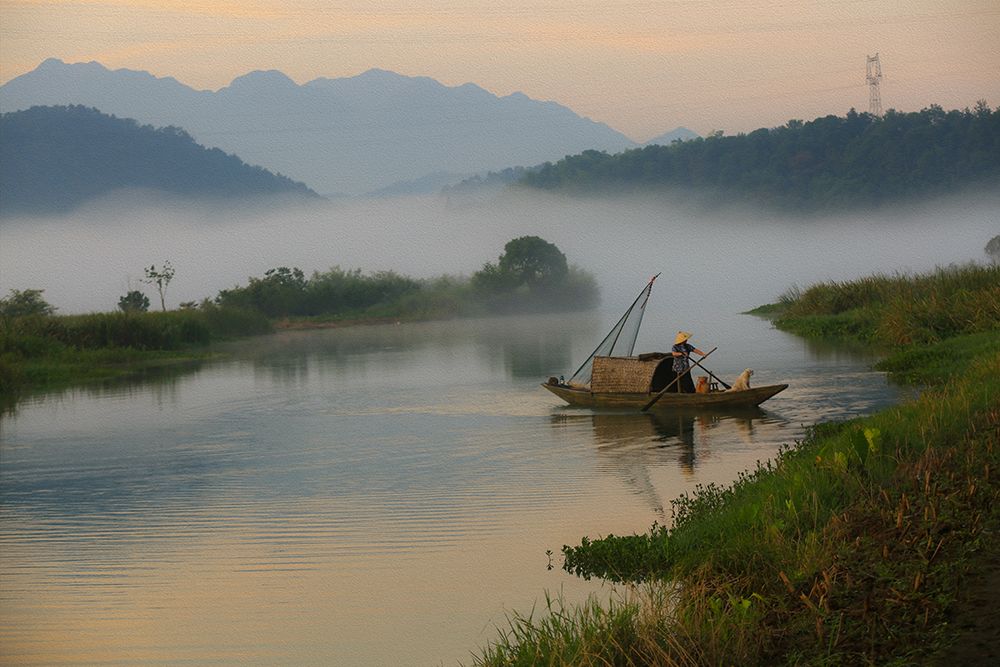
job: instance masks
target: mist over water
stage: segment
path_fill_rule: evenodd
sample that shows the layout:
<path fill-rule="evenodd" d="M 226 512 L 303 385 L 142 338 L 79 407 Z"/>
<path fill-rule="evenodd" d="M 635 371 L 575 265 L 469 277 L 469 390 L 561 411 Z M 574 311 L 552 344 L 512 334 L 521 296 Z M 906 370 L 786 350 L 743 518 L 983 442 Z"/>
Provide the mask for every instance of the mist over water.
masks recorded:
<path fill-rule="evenodd" d="M 336 266 L 372 271 L 389 270 L 420 278 L 451 274 L 470 274 L 502 253 L 505 242 L 522 235 L 538 235 L 557 245 L 572 262 L 597 275 L 605 309 L 618 310 L 655 272 L 662 272 L 661 284 L 669 285 L 672 306 L 689 310 L 707 301 L 736 313 L 773 300 L 792 285 L 803 287 L 818 281 L 848 279 L 877 272 L 921 272 L 952 263 L 984 260 L 983 245 L 999 231 L 1000 196 L 985 194 L 869 213 L 807 219 L 771 215 L 745 209 L 702 210 L 678 200 L 638 198 L 572 199 L 540 193 L 507 192 L 488 199 L 438 196 L 321 202 L 314 205 L 198 206 L 163 200 L 147 202 L 136 196 L 101 201 L 64 218 L 5 219 L 0 226 L 0 290 L 44 288 L 46 299 L 64 313 L 111 310 L 129 289 L 143 289 L 155 304 L 155 290 L 140 283 L 144 267 L 169 260 L 177 271 L 167 295 L 167 307 L 208 297 L 277 266 L 296 266 L 308 273 Z"/>

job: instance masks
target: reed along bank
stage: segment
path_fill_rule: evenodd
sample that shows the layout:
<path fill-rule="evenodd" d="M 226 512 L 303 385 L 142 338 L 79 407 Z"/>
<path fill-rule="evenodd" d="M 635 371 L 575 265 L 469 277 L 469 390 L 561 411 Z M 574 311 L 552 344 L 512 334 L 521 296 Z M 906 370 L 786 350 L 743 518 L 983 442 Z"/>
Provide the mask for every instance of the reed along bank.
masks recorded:
<path fill-rule="evenodd" d="M 780 328 L 800 335 L 866 343 L 884 352 L 879 367 L 918 389 L 915 399 L 862 419 L 814 425 L 808 436 L 725 487 L 708 485 L 673 502 L 671 527 L 654 525 L 646 534 L 582 539 L 579 545 L 563 547 L 564 567 L 575 574 L 630 584 L 616 601 L 568 607 L 551 599 L 544 614 L 514 615 L 500 636 L 473 659 L 481 665 L 989 664 L 1000 655 L 996 640 L 1000 627 L 1000 538 L 1000 266 L 967 265 L 920 275 L 875 276 L 845 283 L 828 283 L 786 293 L 778 303 L 759 309 Z"/>
<path fill-rule="evenodd" d="M 211 354 L 211 343 L 271 331 L 272 325 L 262 314 L 247 309 L 207 306 L 202 308 L 163 312 L 118 312 L 77 315 L 36 315 L 0 318 L 0 398 L 13 404 L 23 392 L 47 390 L 81 382 L 106 380 L 139 374 L 146 370 L 199 362 Z"/>

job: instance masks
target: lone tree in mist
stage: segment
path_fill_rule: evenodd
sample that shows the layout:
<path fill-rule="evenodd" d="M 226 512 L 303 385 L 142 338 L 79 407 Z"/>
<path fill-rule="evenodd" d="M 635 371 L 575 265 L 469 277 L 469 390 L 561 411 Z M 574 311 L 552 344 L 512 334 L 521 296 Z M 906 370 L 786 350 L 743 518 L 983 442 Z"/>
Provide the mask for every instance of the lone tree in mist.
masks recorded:
<path fill-rule="evenodd" d="M 562 282 L 568 273 L 568 265 L 565 255 L 554 245 L 537 236 L 525 236 L 511 240 L 505 245 L 504 252 L 499 259 L 499 267 L 500 271 L 511 276 L 517 283 L 526 284 L 530 287 L 553 285 Z"/>
<path fill-rule="evenodd" d="M 995 263 L 1000 263 L 1000 234 L 991 239 L 986 245 L 984 249 L 986 254 L 990 257 L 991 261 Z"/>
<path fill-rule="evenodd" d="M 481 271 L 474 274 L 474 282 L 480 287 L 492 291 L 515 290 L 524 285 L 530 290 L 544 289 L 559 285 L 566 279 L 569 269 L 565 255 L 554 245 L 537 236 L 524 236 L 509 241 L 504 248 L 504 252 L 498 259 L 497 263 L 486 263 Z"/>
<path fill-rule="evenodd" d="M 487 300 L 489 309 L 500 312 L 514 312 L 541 308 L 561 310 L 591 306 L 597 302 L 598 290 L 593 277 L 577 268 L 569 266 L 566 256 L 553 244 L 537 236 L 523 236 L 510 241 L 505 245 L 503 253 L 496 263 L 488 262 L 472 278 L 472 284 L 481 296 Z"/>
<path fill-rule="evenodd" d="M 165 313 L 165 294 L 168 286 L 174 276 L 175 272 L 169 261 L 165 261 L 161 270 L 157 270 L 154 264 L 144 270 L 146 278 L 141 281 L 156 286 L 161 300 L 161 308 Z"/>
<path fill-rule="evenodd" d="M 149 298 L 139 290 L 131 290 L 125 295 L 119 298 L 118 307 L 122 312 L 144 312 L 148 311 L 150 303 Z"/>

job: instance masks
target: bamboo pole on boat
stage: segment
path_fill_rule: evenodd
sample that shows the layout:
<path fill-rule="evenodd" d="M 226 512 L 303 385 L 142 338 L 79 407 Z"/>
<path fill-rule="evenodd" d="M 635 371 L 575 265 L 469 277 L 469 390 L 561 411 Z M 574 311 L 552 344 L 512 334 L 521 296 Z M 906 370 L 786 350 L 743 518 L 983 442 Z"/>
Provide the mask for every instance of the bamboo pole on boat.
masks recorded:
<path fill-rule="evenodd" d="M 680 374 L 670 383 L 647 403 L 642 407 L 641 411 L 644 412 L 654 405 L 664 394 L 686 374 L 690 372 L 693 367 L 689 366 L 684 372 Z M 715 347 L 700 358 L 703 360 L 719 348 Z"/>

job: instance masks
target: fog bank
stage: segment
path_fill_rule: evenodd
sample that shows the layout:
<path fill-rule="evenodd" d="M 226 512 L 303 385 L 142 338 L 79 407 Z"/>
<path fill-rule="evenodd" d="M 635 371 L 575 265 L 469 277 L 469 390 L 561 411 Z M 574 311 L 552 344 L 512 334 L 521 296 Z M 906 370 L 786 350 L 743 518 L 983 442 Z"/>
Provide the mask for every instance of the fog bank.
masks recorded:
<path fill-rule="evenodd" d="M 708 212 L 673 201 L 647 198 L 573 199 L 537 193 L 507 192 L 488 199 L 428 197 L 321 202 L 314 205 L 208 208 L 161 200 L 146 202 L 133 198 L 100 201 L 68 217 L 4 220 L 0 229 L 0 290 L 37 288 L 62 314 L 111 310 L 129 289 L 141 289 L 158 305 L 155 289 L 140 282 L 144 267 L 169 260 L 177 272 L 167 294 L 167 307 L 208 297 L 276 266 L 296 266 L 308 273 L 336 266 L 372 271 L 390 270 L 420 278 L 449 274 L 469 274 L 498 257 L 508 239 L 536 234 L 556 244 L 572 262 L 597 275 L 606 308 L 613 311 L 623 306 L 655 272 L 662 272 L 660 289 L 669 308 L 691 310 L 705 304 L 738 312 L 774 300 L 793 284 L 803 287 L 818 281 L 848 279 L 877 272 L 921 272 L 952 263 L 985 260 L 984 244 L 999 231 L 1000 196 L 993 194 L 948 199 L 913 207 L 804 220 L 733 208 Z"/>

